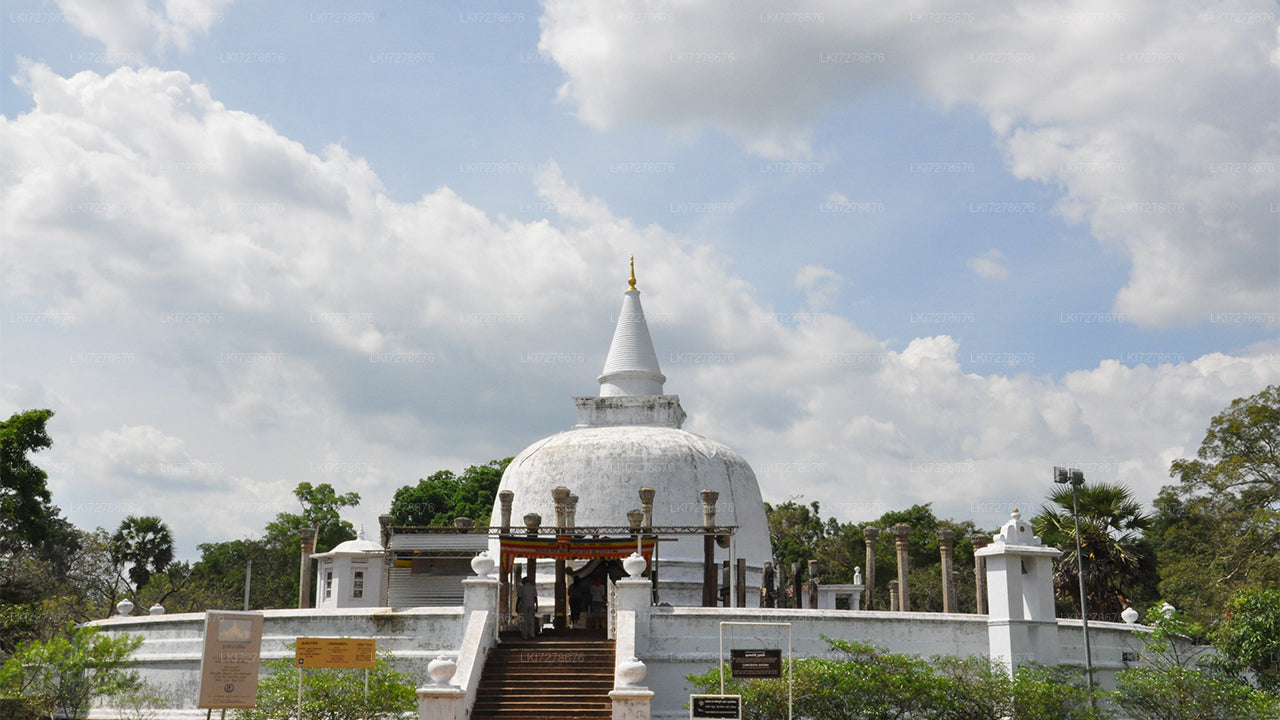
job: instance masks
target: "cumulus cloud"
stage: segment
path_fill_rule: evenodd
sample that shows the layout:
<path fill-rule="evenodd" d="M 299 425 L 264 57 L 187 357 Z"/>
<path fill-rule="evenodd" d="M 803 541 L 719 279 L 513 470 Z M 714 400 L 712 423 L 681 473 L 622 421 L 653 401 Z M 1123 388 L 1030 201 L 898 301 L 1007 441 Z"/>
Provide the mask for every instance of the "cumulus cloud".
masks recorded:
<path fill-rule="evenodd" d="M 336 145 L 313 154 L 250 114 L 227 108 L 183 73 L 146 69 L 64 76 L 31 64 L 21 80 L 35 101 L 31 112 L 0 123 L 0 227 L 7 246 L 0 268 L 5 303 L 60 322 L 12 328 L 33 351 L 6 361 L 6 397 L 69 399 L 56 407 L 84 438 L 57 490 L 86 503 L 129 497 L 203 540 L 242 535 L 269 521 L 299 480 L 330 482 L 362 492 L 370 518 L 386 506 L 394 489 L 432 471 L 514 454 L 525 443 L 573 424 L 570 396 L 594 393 L 633 253 L 668 391 L 682 395 L 692 430 L 725 441 L 754 463 L 769 500 L 803 493 L 842 518 L 863 518 L 918 502 L 934 502 L 938 513 L 996 525 L 1011 504 L 1042 498 L 1052 464 L 1081 464 L 1096 477 L 1130 482 L 1141 497 L 1152 498 L 1171 457 L 1191 455 L 1208 418 L 1231 400 L 1280 381 L 1277 347 L 1254 347 L 1246 355 L 1105 363 L 1058 380 L 1034 376 L 1035 357 L 992 357 L 983 376 L 961 370 L 962 341 L 946 335 L 917 338 L 898 348 L 825 311 L 792 318 L 768 312 L 749 285 L 729 273 L 716 252 L 654 225 L 639 226 L 578 191 L 552 162 L 536 175 L 537 190 L 557 212 L 529 222 L 490 216 L 445 187 L 406 204 L 389 198 L 367 163 Z M 815 310 L 840 286 L 833 271 L 811 265 L 794 278 Z M 55 352 L 68 346 L 81 349 L 79 366 Z M 225 510 L 202 514 L 178 509 L 202 504 Z"/>
<path fill-rule="evenodd" d="M 1280 176 L 1276 17 L 1274 3 L 1252 0 L 1212 5 L 1186 1 L 1131 0 L 1101 6 L 1091 0 L 1022 0 L 1018 3 L 929 1 L 898 5 L 828 1 L 806 4 L 803 12 L 779 11 L 775 3 L 703 0 L 599 6 L 577 0 L 547 2 L 539 48 L 555 59 L 567 76 L 559 92 L 584 122 L 603 129 L 644 122 L 685 133 L 709 127 L 739 137 L 746 147 L 767 157 L 807 155 L 824 117 L 888 83 L 911 88 L 940 107 L 965 107 L 984 114 L 1014 176 L 1055 186 L 1061 194 L 1055 210 L 1070 222 L 1086 224 L 1100 243 L 1120 250 L 1132 260 L 1129 280 L 1114 299 L 1115 310 L 1146 326 L 1201 324 L 1211 312 L 1272 311 L 1279 301 L 1274 204 Z"/>
<path fill-rule="evenodd" d="M 189 48 L 195 35 L 207 34 L 211 27 L 222 19 L 222 10 L 234 0 L 165 0 L 158 4 L 144 0 L 55 0 L 71 25 L 84 35 L 101 41 L 114 62 L 137 65 L 147 57 L 173 47 L 182 50 Z"/>

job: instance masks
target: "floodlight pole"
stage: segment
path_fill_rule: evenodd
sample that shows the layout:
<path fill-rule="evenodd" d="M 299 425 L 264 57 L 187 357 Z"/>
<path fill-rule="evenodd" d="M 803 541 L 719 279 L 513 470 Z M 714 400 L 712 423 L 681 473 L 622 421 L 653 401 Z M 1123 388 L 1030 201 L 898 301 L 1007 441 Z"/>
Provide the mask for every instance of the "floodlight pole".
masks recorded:
<path fill-rule="evenodd" d="M 1080 469 L 1054 467 L 1055 483 L 1072 485 L 1073 513 L 1077 554 L 1077 569 L 1081 609 L 1087 679 L 1089 685 L 1091 706 L 1096 708 L 1096 701 L 1094 693 L 1094 682 L 1088 622 L 1087 602 L 1085 588 L 1082 548 L 1080 532 L 1077 488 L 1084 483 L 1084 474 Z"/>

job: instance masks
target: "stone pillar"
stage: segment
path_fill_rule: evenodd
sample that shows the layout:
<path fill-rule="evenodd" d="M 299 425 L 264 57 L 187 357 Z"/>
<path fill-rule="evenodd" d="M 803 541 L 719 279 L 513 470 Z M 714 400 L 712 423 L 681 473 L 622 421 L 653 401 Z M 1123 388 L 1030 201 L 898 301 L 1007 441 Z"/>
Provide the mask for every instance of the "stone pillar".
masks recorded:
<path fill-rule="evenodd" d="M 562 630 L 567 628 L 566 562 L 563 558 L 555 558 L 555 581 L 553 593 L 554 603 L 553 625 L 555 629 Z M 556 531 L 557 537 L 564 535 L 567 524 L 567 507 L 570 490 L 564 486 L 556 486 L 551 492 L 554 504 L 556 517 Z"/>
<path fill-rule="evenodd" d="M 895 538 L 895 543 L 897 554 L 899 597 L 898 609 L 905 612 L 910 610 L 909 587 L 908 579 L 909 567 L 909 559 L 908 555 L 910 526 L 904 523 L 898 523 L 890 528 Z"/>
<path fill-rule="evenodd" d="M 310 594 L 312 581 L 311 576 L 311 555 L 315 553 L 317 528 L 301 528 L 299 532 L 300 546 L 300 568 L 298 605 L 299 609 L 308 609 L 310 605 Z"/>
<path fill-rule="evenodd" d="M 949 528 L 939 528 L 936 532 L 939 544 L 942 586 L 943 613 L 953 613 L 958 611 L 956 600 L 956 592 L 953 568 L 953 554 L 955 539 L 955 531 Z"/>
<path fill-rule="evenodd" d="M 566 504 L 566 525 L 571 529 L 576 528 L 576 508 L 580 497 L 575 494 L 570 492 Z"/>
<path fill-rule="evenodd" d="M 736 567 L 735 606 L 741 608 L 746 607 L 747 595 L 746 570 L 746 559 L 740 557 L 736 559 Z"/>
<path fill-rule="evenodd" d="M 650 533 L 653 526 L 653 505 L 656 493 L 655 489 L 650 487 L 640 487 L 639 496 L 643 515 L 642 526 L 646 533 Z M 654 542 L 654 549 L 649 562 L 650 600 L 655 605 L 658 601 L 658 542 Z"/>
<path fill-rule="evenodd" d="M 390 573 L 394 563 L 394 556 L 390 548 L 392 532 L 391 527 L 393 516 L 389 514 L 379 514 L 380 538 L 384 551 L 383 555 L 382 582 L 379 605 L 383 607 L 389 607 L 389 597 Z"/>
<path fill-rule="evenodd" d="M 1057 652 L 1058 642 L 1052 567 L 1052 560 L 1061 554 L 1059 550 L 1043 545 L 1040 538 L 1033 536 L 1030 522 L 1022 519 L 1016 509 L 990 545 L 974 552 L 986 560 L 989 604 L 988 627 L 990 655 L 992 659 L 1003 664 L 1011 675 L 1020 666 L 1032 663 L 1051 666 L 1058 661 Z"/>
<path fill-rule="evenodd" d="M 899 584 L 897 580 L 892 580 L 888 583 L 890 599 L 890 611 L 900 611 L 899 594 Z"/>
<path fill-rule="evenodd" d="M 762 607 L 773 608 L 777 607 L 776 580 L 775 570 L 771 561 L 766 561 L 763 569 L 762 588 Z"/>
<path fill-rule="evenodd" d="M 510 569 L 502 560 L 500 549 L 497 560 L 499 565 L 499 580 L 500 584 L 498 616 L 500 627 L 505 627 L 511 615 L 511 586 Z M 511 528 L 512 505 L 514 494 L 511 490 L 503 490 L 498 493 L 500 516 L 500 538 L 510 534 Z"/>
<path fill-rule="evenodd" d="M 866 548 L 866 594 L 865 610 L 874 610 L 873 598 L 875 590 L 876 560 L 875 554 L 876 544 L 880 529 L 874 526 L 866 526 L 863 531 Z"/>
<path fill-rule="evenodd" d="M 537 536 L 541 523 L 542 519 L 540 515 L 536 513 L 529 513 L 523 516 L 523 521 L 526 528 L 526 535 L 531 538 Z M 527 559 L 527 564 L 525 575 L 536 588 L 536 558 L 531 557 Z"/>
<path fill-rule="evenodd" d="M 970 537 L 974 552 L 975 600 L 975 614 L 987 614 L 986 577 L 986 569 L 985 558 L 977 552 L 990 543 L 990 537 L 980 532 L 973 532 Z"/>
<path fill-rule="evenodd" d="M 656 493 L 655 489 L 650 487 L 643 487 L 639 489 L 639 494 L 643 516 L 642 526 L 647 531 L 651 529 L 653 524 L 653 504 Z"/>
<path fill-rule="evenodd" d="M 802 597 L 803 595 L 803 571 L 800 562 L 793 562 L 791 568 L 791 578 L 792 600 L 789 607 L 795 608 L 799 608 L 803 607 Z"/>
<path fill-rule="evenodd" d="M 818 609 L 818 589 L 819 581 L 818 560 L 810 560 L 807 562 L 809 579 L 807 584 L 808 588 L 807 606 L 811 609 Z"/>
<path fill-rule="evenodd" d="M 707 531 L 704 536 L 704 573 L 702 605 L 706 607 L 716 607 L 718 596 L 718 581 L 715 564 L 715 532 L 711 529 L 715 527 L 716 503 L 720 494 L 716 491 L 703 489 L 701 493 L 703 505 L 703 524 Z"/>

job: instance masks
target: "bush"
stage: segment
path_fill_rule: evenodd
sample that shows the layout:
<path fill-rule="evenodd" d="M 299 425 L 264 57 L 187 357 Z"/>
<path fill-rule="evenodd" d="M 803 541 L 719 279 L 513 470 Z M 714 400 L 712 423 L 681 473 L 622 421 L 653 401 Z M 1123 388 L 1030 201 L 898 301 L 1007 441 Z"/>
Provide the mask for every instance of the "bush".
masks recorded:
<path fill-rule="evenodd" d="M 384 653 L 375 659 L 375 667 L 368 671 L 368 693 L 365 692 L 365 671 L 354 669 L 308 669 L 303 678 L 303 717 L 307 720 L 390 720 L 417 709 L 416 687 L 409 675 L 391 670 Z M 263 663 L 270 674 L 260 680 L 257 697 L 257 707 L 235 711 L 236 720 L 298 720 L 298 670 L 290 658 Z"/>
<path fill-rule="evenodd" d="M 2 694 L 10 698 L 24 698 L 26 710 L 53 717 L 57 712 L 68 718 L 83 718 L 95 697 L 115 694 L 136 686 L 138 682 L 135 674 L 129 670 L 131 653 L 142 643 L 141 637 L 126 635 L 115 637 L 101 635 L 96 628 L 69 625 L 64 634 L 47 642 L 30 641 L 19 646 L 13 656 L 0 667 L 0 687 Z"/>

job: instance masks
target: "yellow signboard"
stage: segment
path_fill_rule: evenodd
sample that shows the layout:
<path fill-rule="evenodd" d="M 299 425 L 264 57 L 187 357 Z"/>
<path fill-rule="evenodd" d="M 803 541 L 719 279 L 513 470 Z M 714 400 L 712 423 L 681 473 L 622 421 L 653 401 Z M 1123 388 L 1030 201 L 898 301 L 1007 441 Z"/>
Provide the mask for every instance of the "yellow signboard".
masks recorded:
<path fill-rule="evenodd" d="M 299 637 L 296 642 L 295 666 L 309 668 L 350 668 L 373 669 L 376 646 L 375 638 L 305 638 Z"/>
<path fill-rule="evenodd" d="M 261 613 L 218 611 L 206 612 L 205 635 L 201 666 L 201 678 L 198 708 L 255 708 L 259 669 L 259 655 L 262 635 L 263 617 Z"/>

